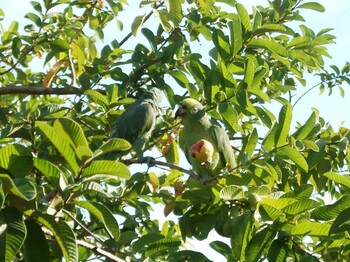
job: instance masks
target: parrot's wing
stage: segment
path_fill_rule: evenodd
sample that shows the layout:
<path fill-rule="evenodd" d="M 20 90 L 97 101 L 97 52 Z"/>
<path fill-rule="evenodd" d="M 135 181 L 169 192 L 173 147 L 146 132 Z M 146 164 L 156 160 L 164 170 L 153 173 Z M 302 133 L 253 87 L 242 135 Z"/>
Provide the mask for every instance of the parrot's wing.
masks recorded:
<path fill-rule="evenodd" d="M 131 142 L 135 140 L 138 137 L 148 132 L 153 128 L 156 117 L 156 113 L 150 105 L 144 104 L 137 104 L 139 105 L 134 105 L 130 107 L 121 115 L 113 129 L 111 137 L 116 137 L 123 138 Z"/>
<path fill-rule="evenodd" d="M 221 126 L 217 125 L 214 125 L 210 127 L 214 139 L 217 143 L 217 147 L 222 159 L 226 160 L 225 161 L 225 164 L 230 166 L 230 168 L 232 168 L 236 166 L 234 155 L 234 152 L 230 144 L 229 138 L 225 131 Z"/>

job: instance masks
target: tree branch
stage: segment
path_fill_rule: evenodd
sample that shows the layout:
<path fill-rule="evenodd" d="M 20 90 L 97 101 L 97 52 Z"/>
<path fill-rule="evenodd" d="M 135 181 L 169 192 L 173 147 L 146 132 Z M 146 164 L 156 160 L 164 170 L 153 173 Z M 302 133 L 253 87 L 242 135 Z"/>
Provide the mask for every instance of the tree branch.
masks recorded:
<path fill-rule="evenodd" d="M 77 239 L 79 240 L 75 241 L 77 242 L 77 244 L 88 249 L 105 257 L 113 261 L 118 262 L 126 262 L 126 260 L 121 259 L 110 253 L 100 248 L 82 240 Z"/>
<path fill-rule="evenodd" d="M 128 33 L 119 43 L 119 47 L 120 47 L 132 36 L 132 32 Z M 145 15 L 143 20 L 140 26 L 140 27 L 150 18 L 153 13 L 153 11 L 151 11 L 146 15 Z M 164 1 L 160 2 L 157 6 L 155 2 L 153 9 L 157 9 L 163 5 L 164 5 Z"/>
<path fill-rule="evenodd" d="M 164 162 L 156 160 L 152 157 L 144 157 L 141 159 L 129 159 L 119 160 L 126 165 L 137 164 L 147 164 L 150 166 L 162 166 L 167 167 L 171 169 L 174 169 L 187 174 L 190 175 L 191 178 L 193 178 L 197 179 L 198 177 L 193 171 L 185 169 L 175 164 Z"/>
<path fill-rule="evenodd" d="M 108 252 L 103 249 L 85 241 L 78 239 L 77 238 L 76 243 L 79 245 L 88 249 L 105 257 L 108 258 L 113 261 L 118 262 L 126 262 L 126 261 Z M 42 230 L 44 233 L 53 237 L 55 237 L 53 233 L 48 229 L 46 227 L 42 227 Z"/>
<path fill-rule="evenodd" d="M 36 87 L 24 86 L 10 85 L 6 85 L 8 86 L 1 87 L 0 90 L 0 96 L 12 94 L 19 94 L 40 95 L 80 95 L 84 94 L 85 89 L 77 88 L 72 86 L 61 88 L 54 88 Z M 105 93 L 105 91 L 101 89 L 99 90 L 95 90 L 103 94 Z"/>

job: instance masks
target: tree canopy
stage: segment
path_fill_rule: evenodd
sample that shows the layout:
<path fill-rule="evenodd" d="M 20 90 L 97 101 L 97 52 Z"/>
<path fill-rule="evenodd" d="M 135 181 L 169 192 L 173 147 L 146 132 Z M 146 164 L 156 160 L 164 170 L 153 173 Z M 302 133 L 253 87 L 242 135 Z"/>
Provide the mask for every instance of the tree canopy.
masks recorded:
<path fill-rule="evenodd" d="M 1 29 L 0 60 L 0 261 L 87 261 L 92 258 L 103 261 L 209 261 L 203 252 L 192 250 L 186 241 L 192 238 L 203 240 L 214 230 L 221 238 L 210 242 L 210 248 L 227 261 L 284 261 L 291 258 L 295 261 L 344 261 L 349 259 L 350 245 L 348 226 L 350 214 L 349 129 L 333 127 L 313 108 L 306 121 L 292 126 L 293 107 L 297 101 L 295 95 L 298 90 L 316 88 L 330 92 L 336 87 L 344 94 L 343 86 L 350 84 L 350 65 L 325 67 L 324 59 L 331 57 L 326 46 L 335 42 L 330 28 L 316 32 L 309 26 L 302 12 L 307 9 L 323 13 L 324 7 L 319 3 L 300 0 L 274 0 L 247 10 L 242 1 L 226 0 L 138 1 L 146 12 L 143 16 L 130 17 L 132 28 L 124 28 L 120 17 L 129 8 L 127 0 L 44 0 L 33 2 L 24 19 L 12 22 L 9 27 Z M 180 166 L 181 126 L 172 112 L 184 97 L 192 97 L 206 106 L 207 113 L 224 127 L 234 148 L 237 165 L 229 175 L 226 171 L 203 184 L 187 166 Z M 146 162 L 127 154 L 115 161 L 102 158 L 107 153 L 128 151 L 132 145 L 122 139 L 109 139 L 112 127 L 120 115 L 145 91 L 153 87 L 161 88 L 165 97 L 158 114 L 155 128 L 144 155 L 163 156 Z M 171 214 L 178 219 L 152 219 L 153 209 L 160 207 L 165 217 Z M 320 81 L 312 87 L 304 78 L 311 73 Z M 279 112 L 270 111 L 268 104 L 277 102 L 280 106 Z M 7 18 L 5 10 L 0 9 L 0 22 Z M 106 35 L 115 39 L 105 44 Z"/>

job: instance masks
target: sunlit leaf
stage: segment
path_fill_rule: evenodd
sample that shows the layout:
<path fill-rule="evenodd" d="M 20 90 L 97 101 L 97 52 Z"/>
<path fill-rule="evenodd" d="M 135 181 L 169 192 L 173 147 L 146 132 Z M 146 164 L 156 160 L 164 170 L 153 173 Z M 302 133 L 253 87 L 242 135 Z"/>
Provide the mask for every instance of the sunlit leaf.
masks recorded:
<path fill-rule="evenodd" d="M 280 157 L 286 160 L 290 160 L 292 161 L 300 168 L 304 171 L 307 172 L 309 168 L 308 165 L 308 164 L 303 155 L 295 149 L 291 147 L 287 146 L 286 146 L 278 149 L 276 156 Z"/>
<path fill-rule="evenodd" d="M 343 176 L 345 175 L 340 175 L 339 173 L 333 172 L 328 172 L 322 175 L 333 181 L 336 183 L 340 184 L 347 187 L 348 188 L 350 188 L 350 181 L 349 177 Z"/>
<path fill-rule="evenodd" d="M 288 56 L 288 52 L 287 51 L 283 46 L 272 40 L 268 40 L 259 38 L 252 38 L 247 44 L 247 48 L 254 48 L 254 49 L 258 48 L 265 49 L 269 51 L 277 54 L 283 57 L 287 57 Z"/>
<path fill-rule="evenodd" d="M 75 174 L 79 173 L 78 172 L 79 166 L 78 166 L 75 153 L 70 144 L 64 140 L 60 138 L 59 134 L 54 130 L 54 128 L 47 124 L 43 122 L 37 122 L 36 124 L 38 127 L 45 135 L 51 142 L 64 158 L 67 162 L 67 163 Z"/>
<path fill-rule="evenodd" d="M 130 177 L 130 172 L 128 168 L 122 163 L 113 161 L 105 160 L 96 160 L 91 163 L 88 167 L 83 170 L 81 177 L 84 178 L 90 177 L 96 175 L 102 174 L 107 175 L 112 179 L 113 177 L 116 178 L 126 178 L 126 179 Z"/>
<path fill-rule="evenodd" d="M 298 8 L 310 9 L 316 11 L 320 12 L 324 12 L 325 10 L 324 6 L 319 3 L 315 2 L 306 2 L 308 3 L 304 3 L 298 6 Z"/>
<path fill-rule="evenodd" d="M 331 224 L 327 223 L 304 221 L 294 226 L 291 232 L 292 235 L 297 236 L 304 236 L 317 237 L 328 236 L 330 228 L 331 228 Z"/>
<path fill-rule="evenodd" d="M 292 109 L 291 105 L 287 102 L 281 109 L 279 116 L 278 128 L 276 132 L 276 146 L 279 147 L 285 145 L 287 142 L 287 138 L 289 134 L 290 127 L 292 119 Z"/>

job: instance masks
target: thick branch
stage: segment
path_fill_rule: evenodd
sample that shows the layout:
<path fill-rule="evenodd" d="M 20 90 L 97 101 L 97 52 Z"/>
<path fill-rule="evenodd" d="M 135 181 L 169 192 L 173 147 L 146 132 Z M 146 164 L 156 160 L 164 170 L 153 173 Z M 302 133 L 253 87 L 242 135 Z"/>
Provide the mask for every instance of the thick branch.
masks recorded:
<path fill-rule="evenodd" d="M 41 95 L 81 95 L 85 92 L 84 91 L 83 89 L 73 87 L 55 88 L 36 87 L 24 86 L 9 85 L 0 88 L 0 96 L 12 94 L 20 94 Z M 103 90 L 95 90 L 102 93 L 106 92 Z"/>

